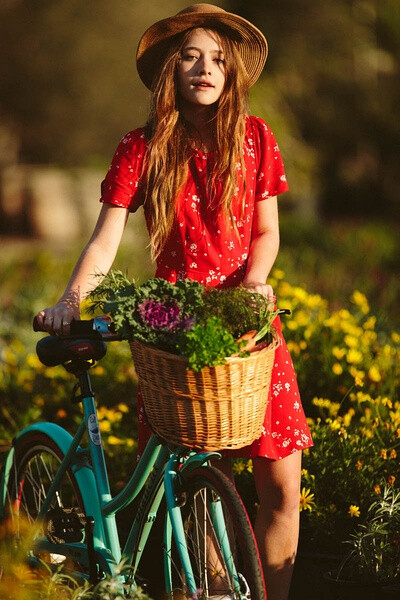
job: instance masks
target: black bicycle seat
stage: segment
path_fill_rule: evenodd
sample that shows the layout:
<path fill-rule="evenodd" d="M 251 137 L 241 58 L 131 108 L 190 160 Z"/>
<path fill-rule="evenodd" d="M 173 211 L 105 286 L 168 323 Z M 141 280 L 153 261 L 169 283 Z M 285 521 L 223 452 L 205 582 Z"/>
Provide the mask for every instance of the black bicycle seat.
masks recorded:
<path fill-rule="evenodd" d="M 49 336 L 41 339 L 37 344 L 36 351 L 39 359 L 45 366 L 55 366 L 79 359 L 85 361 L 94 360 L 98 360 L 105 356 L 107 349 L 106 344 L 100 339 L 77 338 L 71 339 L 54 336 Z"/>

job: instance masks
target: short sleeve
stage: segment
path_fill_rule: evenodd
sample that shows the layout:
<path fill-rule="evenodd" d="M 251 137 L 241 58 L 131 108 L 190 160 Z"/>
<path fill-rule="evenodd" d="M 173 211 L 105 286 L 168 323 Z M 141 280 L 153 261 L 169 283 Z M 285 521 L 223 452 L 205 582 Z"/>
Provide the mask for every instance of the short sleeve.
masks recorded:
<path fill-rule="evenodd" d="M 256 181 L 255 200 L 258 201 L 281 194 L 287 191 L 289 188 L 286 178 L 282 157 L 274 135 L 268 125 L 262 119 L 255 117 L 250 117 L 253 131 L 256 157 L 258 165 L 257 170 Z"/>
<path fill-rule="evenodd" d="M 143 202 L 143 192 L 141 183 L 141 179 L 146 148 L 146 142 L 143 128 L 127 133 L 119 143 L 106 176 L 101 185 L 101 195 L 100 202 L 107 203 L 129 209 L 130 212 L 135 212 Z"/>

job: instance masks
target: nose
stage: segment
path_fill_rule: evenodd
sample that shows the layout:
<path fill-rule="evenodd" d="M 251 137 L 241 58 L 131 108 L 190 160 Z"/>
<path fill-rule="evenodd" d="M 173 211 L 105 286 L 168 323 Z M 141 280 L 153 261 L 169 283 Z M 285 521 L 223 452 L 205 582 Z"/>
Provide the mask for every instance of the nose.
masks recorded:
<path fill-rule="evenodd" d="M 202 57 L 197 61 L 197 65 L 199 74 L 211 74 L 211 60 L 206 57 Z"/>

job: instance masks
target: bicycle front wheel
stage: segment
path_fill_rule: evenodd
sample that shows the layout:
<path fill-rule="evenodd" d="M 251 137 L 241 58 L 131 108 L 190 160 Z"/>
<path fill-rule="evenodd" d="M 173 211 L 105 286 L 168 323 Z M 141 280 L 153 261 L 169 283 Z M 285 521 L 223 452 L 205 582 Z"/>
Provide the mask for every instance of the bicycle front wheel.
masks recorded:
<path fill-rule="evenodd" d="M 14 461 L 10 472 L 6 495 L 5 516 L 11 521 L 13 534 L 17 545 L 26 544 L 26 539 L 32 540 L 29 549 L 30 563 L 39 565 L 43 562 L 53 569 L 63 568 L 68 571 L 78 572 L 85 576 L 89 569 L 79 563 L 68 558 L 68 551 L 63 555 L 63 545 L 83 542 L 85 535 L 85 513 L 79 488 L 73 473 L 69 469 L 60 483 L 43 521 L 37 522 L 38 516 L 63 457 L 63 453 L 54 440 L 40 432 L 30 432 L 18 439 L 15 446 Z M 46 549 L 47 541 L 50 548 Z"/>
<path fill-rule="evenodd" d="M 186 542 L 189 553 L 196 584 L 196 597 L 200 600 L 216 599 L 220 598 L 262 600 L 266 599 L 265 584 L 258 549 L 250 521 L 244 506 L 232 482 L 215 467 L 201 467 L 186 475 L 178 494 L 178 498 L 182 513 Z M 174 598 L 189 597 L 184 575 L 182 575 L 181 587 L 174 592 Z"/>

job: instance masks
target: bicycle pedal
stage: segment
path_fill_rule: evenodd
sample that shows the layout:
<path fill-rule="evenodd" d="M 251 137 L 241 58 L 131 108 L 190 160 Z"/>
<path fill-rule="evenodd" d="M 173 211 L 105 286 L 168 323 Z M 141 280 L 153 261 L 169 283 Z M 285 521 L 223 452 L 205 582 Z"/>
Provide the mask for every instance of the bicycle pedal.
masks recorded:
<path fill-rule="evenodd" d="M 84 514 L 74 507 L 70 508 L 55 507 L 49 510 L 44 521 L 44 528 L 46 537 L 53 543 L 67 543 L 82 542 L 85 538 L 85 519 Z"/>

